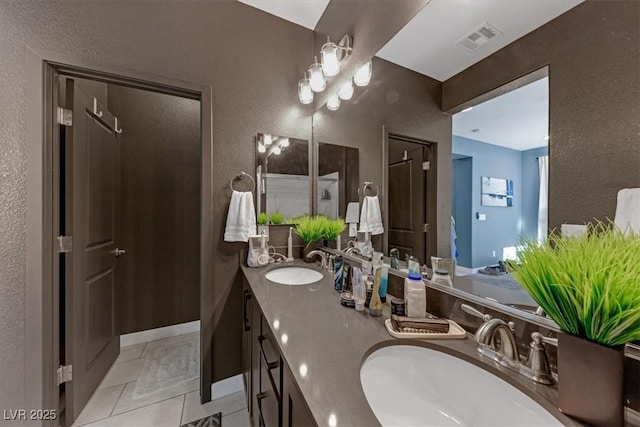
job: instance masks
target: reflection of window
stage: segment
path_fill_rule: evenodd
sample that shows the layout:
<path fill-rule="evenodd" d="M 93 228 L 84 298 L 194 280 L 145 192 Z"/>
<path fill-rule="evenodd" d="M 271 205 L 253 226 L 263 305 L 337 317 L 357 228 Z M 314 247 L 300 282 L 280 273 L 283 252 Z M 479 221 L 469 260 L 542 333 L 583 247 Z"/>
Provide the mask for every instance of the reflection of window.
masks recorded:
<path fill-rule="evenodd" d="M 509 207 L 513 206 L 513 180 L 482 176 L 481 189 L 481 205 L 486 206 Z"/>

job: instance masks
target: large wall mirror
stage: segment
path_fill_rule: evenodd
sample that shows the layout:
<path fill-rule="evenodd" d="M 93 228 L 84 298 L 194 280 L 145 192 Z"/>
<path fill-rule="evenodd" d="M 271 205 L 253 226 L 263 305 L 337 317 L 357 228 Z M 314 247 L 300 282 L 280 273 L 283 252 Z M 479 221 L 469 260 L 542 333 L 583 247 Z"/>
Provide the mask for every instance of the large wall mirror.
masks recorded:
<path fill-rule="evenodd" d="M 256 150 L 257 213 L 280 214 L 286 220 L 310 213 L 311 192 L 309 143 L 305 140 L 264 133 L 258 133 L 255 139 Z"/>
<path fill-rule="evenodd" d="M 316 197 L 316 213 L 332 218 L 345 218 L 348 203 L 359 202 L 358 188 L 359 184 L 359 149 L 321 142 L 318 146 L 318 175 Z"/>

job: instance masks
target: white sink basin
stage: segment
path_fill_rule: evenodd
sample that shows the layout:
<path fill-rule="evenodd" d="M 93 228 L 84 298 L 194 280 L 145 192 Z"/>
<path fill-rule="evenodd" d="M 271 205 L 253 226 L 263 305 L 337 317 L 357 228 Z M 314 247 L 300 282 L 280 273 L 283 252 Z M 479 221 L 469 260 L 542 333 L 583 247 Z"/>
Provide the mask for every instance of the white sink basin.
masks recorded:
<path fill-rule="evenodd" d="M 268 272 L 264 277 L 268 280 L 275 283 L 287 285 L 306 285 L 320 281 L 324 277 L 321 273 L 313 269 L 301 267 L 284 267 L 282 268 L 278 268 Z"/>
<path fill-rule="evenodd" d="M 527 395 L 498 377 L 466 361 L 439 351 L 418 346 L 404 345 L 393 345 L 376 350 L 366 359 L 361 368 L 360 379 L 367 400 L 375 415 L 383 426 L 562 426 L 562 423 Z"/>

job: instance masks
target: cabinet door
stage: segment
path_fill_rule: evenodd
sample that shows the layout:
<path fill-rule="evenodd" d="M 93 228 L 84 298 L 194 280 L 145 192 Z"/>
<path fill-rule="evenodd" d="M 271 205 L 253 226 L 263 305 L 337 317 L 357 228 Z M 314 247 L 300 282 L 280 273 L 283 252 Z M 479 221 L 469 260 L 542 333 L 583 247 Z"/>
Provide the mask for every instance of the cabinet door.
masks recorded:
<path fill-rule="evenodd" d="M 252 427 L 258 427 L 260 424 L 260 418 L 258 402 L 258 396 L 260 392 L 260 344 L 259 339 L 262 333 L 261 319 L 262 315 L 259 306 L 255 300 L 253 300 L 251 306 L 251 334 L 251 375 L 250 373 L 252 388 L 251 394 L 252 408 L 251 416 L 252 420 Z"/>
<path fill-rule="evenodd" d="M 252 407 L 253 385 L 251 379 L 252 364 L 251 361 L 252 331 L 252 295 L 245 282 L 243 285 L 243 340 L 242 344 L 243 348 L 242 355 L 242 368 L 245 390 L 247 406 L 250 416 L 250 418 L 253 414 Z"/>
<path fill-rule="evenodd" d="M 287 366 L 283 366 L 283 389 L 282 402 L 283 406 L 282 413 L 283 421 L 282 425 L 285 427 L 315 427 L 317 425 L 294 381 L 293 377 Z"/>

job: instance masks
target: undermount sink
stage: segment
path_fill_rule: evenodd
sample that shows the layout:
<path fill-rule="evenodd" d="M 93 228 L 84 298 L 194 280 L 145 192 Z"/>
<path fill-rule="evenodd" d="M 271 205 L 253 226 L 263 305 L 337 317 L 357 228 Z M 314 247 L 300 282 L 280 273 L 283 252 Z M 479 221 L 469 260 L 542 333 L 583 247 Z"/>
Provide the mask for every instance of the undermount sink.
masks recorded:
<path fill-rule="evenodd" d="M 321 273 L 313 269 L 302 267 L 295 267 L 287 267 L 279 268 L 269 271 L 265 276 L 266 279 L 272 282 L 285 285 L 305 285 L 314 283 L 319 281 L 324 277 Z"/>
<path fill-rule="evenodd" d="M 413 345 L 393 345 L 378 349 L 369 355 L 361 367 L 360 378 L 365 396 L 376 417 L 383 426 L 417 426 L 421 425 L 454 426 L 563 426 L 561 422 L 534 400 L 502 379 L 467 361 L 437 350 Z"/>

